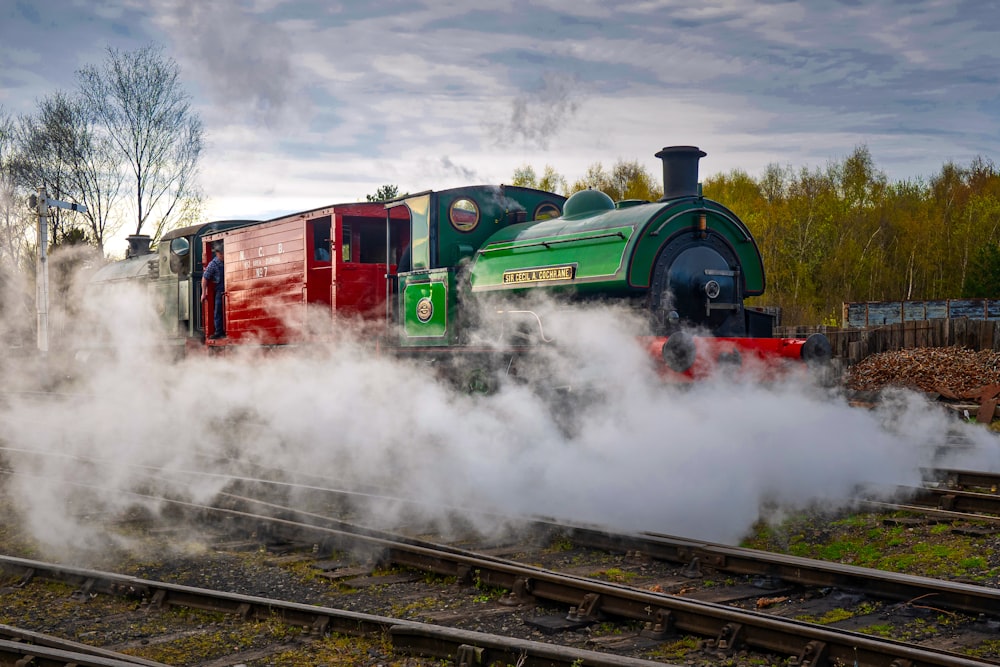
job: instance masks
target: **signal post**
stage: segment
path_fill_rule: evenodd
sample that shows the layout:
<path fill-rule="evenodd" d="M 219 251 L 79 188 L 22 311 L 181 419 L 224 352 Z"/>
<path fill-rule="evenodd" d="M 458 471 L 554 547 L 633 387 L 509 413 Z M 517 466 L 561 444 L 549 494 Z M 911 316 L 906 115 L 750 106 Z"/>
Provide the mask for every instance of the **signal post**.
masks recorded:
<path fill-rule="evenodd" d="M 87 212 L 86 206 L 48 198 L 44 187 L 38 189 L 38 194 L 29 196 L 29 204 L 38 214 L 37 233 L 38 253 L 36 285 L 37 335 L 37 348 L 43 355 L 48 353 L 49 348 L 48 339 L 48 313 L 49 291 L 47 244 L 48 240 L 47 228 L 48 208 L 53 207 L 62 208 L 74 211 Z"/>

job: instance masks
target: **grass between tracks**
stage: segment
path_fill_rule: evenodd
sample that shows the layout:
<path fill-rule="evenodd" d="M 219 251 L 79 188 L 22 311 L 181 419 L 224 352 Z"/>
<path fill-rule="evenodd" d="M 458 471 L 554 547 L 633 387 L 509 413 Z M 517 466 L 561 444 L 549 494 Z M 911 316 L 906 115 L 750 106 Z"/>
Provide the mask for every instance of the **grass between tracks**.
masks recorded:
<path fill-rule="evenodd" d="M 954 580 L 963 580 L 983 585 L 997 585 L 1000 580 L 1000 557 L 996 554 L 1000 539 L 988 526 L 968 522 L 940 523 L 898 513 L 889 515 L 864 513 L 832 519 L 804 514 L 789 518 L 779 525 L 758 524 L 753 534 L 743 542 L 743 546 L 810 558 L 902 573 Z"/>

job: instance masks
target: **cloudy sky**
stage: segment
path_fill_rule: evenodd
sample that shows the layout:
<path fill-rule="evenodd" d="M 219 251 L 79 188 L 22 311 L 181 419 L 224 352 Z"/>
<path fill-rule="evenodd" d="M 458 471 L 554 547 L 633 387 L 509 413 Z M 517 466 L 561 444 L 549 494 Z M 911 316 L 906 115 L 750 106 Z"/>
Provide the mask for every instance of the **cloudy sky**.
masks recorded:
<path fill-rule="evenodd" d="M 821 168 L 864 143 L 891 180 L 932 176 L 947 161 L 969 163 L 977 154 L 1000 162 L 1000 2 L 992 0 L 759 2 L 747 0 L 517 0 L 501 3 L 467 0 L 389 1 L 275 0 L 4 0 L 0 5 L 0 102 L 9 113 L 30 113 L 40 97 L 74 87 L 77 68 L 102 62 L 107 48 L 131 49 L 154 42 L 178 62 L 206 131 L 201 180 L 213 218 L 265 217 L 340 201 L 362 200 L 385 182 L 409 191 L 509 181 L 516 166 L 530 162 L 539 172 L 548 163 L 573 182 L 592 164 L 636 159 L 659 175 L 655 152 L 666 145 L 691 144 L 706 150 L 701 177 L 739 167 L 756 176 L 770 163 Z"/>

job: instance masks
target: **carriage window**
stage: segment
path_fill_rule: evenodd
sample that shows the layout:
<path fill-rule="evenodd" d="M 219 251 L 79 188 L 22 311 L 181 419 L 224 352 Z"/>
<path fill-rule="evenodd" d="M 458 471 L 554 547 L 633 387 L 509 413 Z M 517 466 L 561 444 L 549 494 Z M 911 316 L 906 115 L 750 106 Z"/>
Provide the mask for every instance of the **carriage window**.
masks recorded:
<path fill-rule="evenodd" d="M 351 226 L 348 224 L 343 224 L 342 229 L 342 262 L 351 262 Z"/>
<path fill-rule="evenodd" d="M 362 222 L 360 226 L 359 251 L 359 262 L 368 264 L 385 263 L 386 259 L 386 233 L 384 220 Z"/>
<path fill-rule="evenodd" d="M 461 198 L 454 201 L 449 208 L 449 218 L 452 225 L 455 229 L 461 232 L 469 232 L 475 229 L 479 222 L 480 216 L 479 208 L 475 201 L 467 198 Z"/>
<path fill-rule="evenodd" d="M 331 261 L 331 255 L 330 232 L 331 224 L 329 216 L 312 222 L 313 227 L 314 260 L 325 263 Z"/>

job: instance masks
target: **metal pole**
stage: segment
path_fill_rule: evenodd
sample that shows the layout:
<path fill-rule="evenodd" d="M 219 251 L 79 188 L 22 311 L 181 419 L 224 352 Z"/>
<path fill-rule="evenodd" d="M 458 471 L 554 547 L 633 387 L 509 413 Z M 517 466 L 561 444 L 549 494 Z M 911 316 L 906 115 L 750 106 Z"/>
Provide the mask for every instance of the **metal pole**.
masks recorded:
<path fill-rule="evenodd" d="M 39 351 L 43 354 L 47 354 L 49 350 L 48 331 L 48 270 L 47 245 L 48 241 L 47 228 L 47 202 L 45 188 L 38 188 L 37 210 L 38 218 L 37 240 L 38 246 L 38 262 L 36 279 L 37 337 L 37 344 Z"/>
<path fill-rule="evenodd" d="M 391 324 L 391 302 L 392 292 L 391 287 L 392 279 L 390 276 L 390 268 L 391 260 L 390 253 L 391 231 L 391 209 L 386 208 L 386 248 L 385 289 L 385 312 L 386 330 L 388 333 L 388 329 Z"/>

